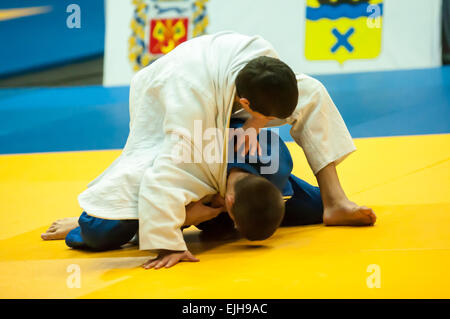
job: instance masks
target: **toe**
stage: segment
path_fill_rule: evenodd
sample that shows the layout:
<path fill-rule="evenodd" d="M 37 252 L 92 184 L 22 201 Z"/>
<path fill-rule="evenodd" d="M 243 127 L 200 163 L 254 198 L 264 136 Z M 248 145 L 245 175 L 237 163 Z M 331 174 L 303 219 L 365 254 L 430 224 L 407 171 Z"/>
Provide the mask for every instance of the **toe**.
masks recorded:
<path fill-rule="evenodd" d="M 61 234 L 58 232 L 47 232 L 40 235 L 43 240 L 50 240 L 59 239 L 61 238 Z"/>
<path fill-rule="evenodd" d="M 372 215 L 370 215 L 372 220 L 372 224 L 375 224 L 377 219 L 377 217 L 373 211 L 373 209 L 371 214 Z"/>
<path fill-rule="evenodd" d="M 56 228 L 52 226 L 53 227 L 48 228 L 46 231 L 46 233 L 52 233 L 56 231 Z"/>
<path fill-rule="evenodd" d="M 360 212 L 365 215 L 370 219 L 371 224 L 374 224 L 376 221 L 376 216 L 371 208 L 365 206 L 361 206 Z"/>
<path fill-rule="evenodd" d="M 51 235 L 51 233 L 47 232 L 46 233 L 42 233 L 41 236 L 42 239 L 44 240 L 48 240 L 51 238 L 49 238 Z"/>

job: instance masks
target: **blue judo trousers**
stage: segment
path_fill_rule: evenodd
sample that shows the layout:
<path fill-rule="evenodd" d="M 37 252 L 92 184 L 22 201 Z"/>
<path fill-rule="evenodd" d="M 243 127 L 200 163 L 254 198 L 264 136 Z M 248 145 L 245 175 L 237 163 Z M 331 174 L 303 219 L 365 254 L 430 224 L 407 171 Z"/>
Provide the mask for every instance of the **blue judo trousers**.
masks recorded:
<path fill-rule="evenodd" d="M 311 185 L 291 174 L 293 163 L 289 150 L 283 141 L 273 130 L 269 130 L 265 143 L 260 143 L 263 155 L 247 155 L 240 159 L 236 153 L 228 159 L 228 172 L 234 167 L 266 178 L 280 190 L 284 196 L 290 197 L 285 203 L 285 215 L 281 226 L 290 226 L 314 224 L 322 223 L 323 213 L 323 207 L 319 188 Z M 79 219 L 79 226 L 70 232 L 66 237 L 66 243 L 70 248 L 100 251 L 116 249 L 129 242 L 138 232 L 138 220 L 108 220 L 90 216 L 84 211 Z M 209 233 L 222 233 L 234 229 L 234 223 L 225 211 L 213 219 L 197 225 L 199 229 Z M 245 123 L 241 120 L 232 120 L 229 128 L 239 128 Z M 263 173 L 262 167 L 269 167 L 273 165 L 279 168 L 273 173 Z"/>

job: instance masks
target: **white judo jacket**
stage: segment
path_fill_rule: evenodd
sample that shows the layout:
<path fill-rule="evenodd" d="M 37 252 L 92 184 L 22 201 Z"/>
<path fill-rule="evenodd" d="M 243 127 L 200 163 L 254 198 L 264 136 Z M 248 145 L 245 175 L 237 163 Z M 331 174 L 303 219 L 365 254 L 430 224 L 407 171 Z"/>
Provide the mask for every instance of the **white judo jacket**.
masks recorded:
<path fill-rule="evenodd" d="M 195 38 L 180 45 L 172 51 L 140 71 L 133 77 L 130 88 L 130 133 L 122 153 L 78 198 L 80 206 L 91 216 L 108 219 L 139 219 L 139 246 L 141 250 L 165 249 L 170 250 L 187 250 L 181 230 L 186 215 L 185 206 L 204 197 L 218 192 L 223 196 L 226 190 L 228 139 L 226 129 L 229 125 L 235 93 L 235 79 L 239 71 L 251 60 L 260 56 L 279 57 L 272 46 L 259 36 L 252 37 L 228 32 Z M 336 107 L 321 82 L 300 73 L 297 77 L 299 89 L 299 103 L 292 116 L 285 120 L 273 121 L 269 125 L 292 124 L 291 136 L 302 147 L 314 174 L 331 162 L 339 163 L 355 149 L 351 137 Z M 174 150 L 192 152 L 191 162 L 179 161 Z M 196 139 L 199 135 L 215 141 L 213 151 Z M 208 161 L 201 157 L 206 153 L 213 154 L 217 160 Z M 205 133 L 207 129 L 217 129 L 216 139 Z M 245 112 L 237 112 L 236 117 L 246 117 Z"/>

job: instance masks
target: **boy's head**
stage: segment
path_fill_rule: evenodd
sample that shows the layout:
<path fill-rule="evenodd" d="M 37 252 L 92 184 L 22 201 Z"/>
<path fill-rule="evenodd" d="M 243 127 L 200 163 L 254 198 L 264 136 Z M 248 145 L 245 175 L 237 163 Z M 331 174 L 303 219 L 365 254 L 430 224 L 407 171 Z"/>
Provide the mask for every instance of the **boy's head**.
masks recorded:
<path fill-rule="evenodd" d="M 236 227 L 241 234 L 249 240 L 263 240 L 268 238 L 274 233 L 281 223 L 284 216 L 285 205 L 280 191 L 274 185 L 264 178 L 244 172 L 240 172 L 234 175 L 230 174 L 227 192 L 225 196 L 225 203 L 230 217 L 234 220 Z"/>
<path fill-rule="evenodd" d="M 237 95 L 241 103 L 244 108 L 248 107 L 253 111 L 258 113 L 266 117 L 272 117 L 284 119 L 290 116 L 294 111 L 298 101 L 298 91 L 296 77 L 293 71 L 288 65 L 277 59 L 263 56 L 251 60 L 238 74 L 235 82 L 236 86 Z"/>

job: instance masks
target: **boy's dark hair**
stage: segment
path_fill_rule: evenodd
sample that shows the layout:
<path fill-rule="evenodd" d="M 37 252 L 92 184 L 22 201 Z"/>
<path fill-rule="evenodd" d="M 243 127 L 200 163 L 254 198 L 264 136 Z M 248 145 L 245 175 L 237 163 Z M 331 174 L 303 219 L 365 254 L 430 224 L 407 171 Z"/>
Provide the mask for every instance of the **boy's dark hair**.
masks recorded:
<path fill-rule="evenodd" d="M 273 116 L 282 119 L 289 117 L 295 109 L 298 101 L 298 90 L 296 76 L 290 67 L 282 61 L 274 58 L 263 56 L 251 60 L 238 74 L 235 82 L 236 86 L 237 94 L 240 98 L 245 98 L 249 100 L 251 109 L 266 116 Z"/>
<path fill-rule="evenodd" d="M 285 206 L 281 192 L 270 182 L 264 178 L 250 174 L 237 181 L 235 185 L 235 199 L 232 207 L 232 211 L 237 228 L 242 235 L 249 240 L 263 240 L 268 238 L 274 233 L 281 223 L 284 216 Z"/>

